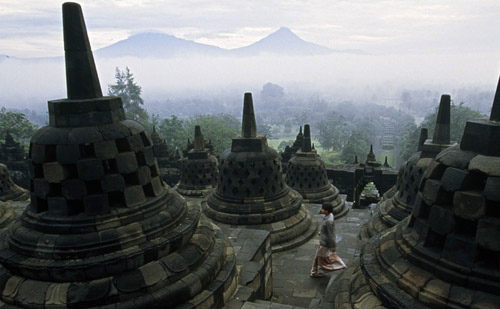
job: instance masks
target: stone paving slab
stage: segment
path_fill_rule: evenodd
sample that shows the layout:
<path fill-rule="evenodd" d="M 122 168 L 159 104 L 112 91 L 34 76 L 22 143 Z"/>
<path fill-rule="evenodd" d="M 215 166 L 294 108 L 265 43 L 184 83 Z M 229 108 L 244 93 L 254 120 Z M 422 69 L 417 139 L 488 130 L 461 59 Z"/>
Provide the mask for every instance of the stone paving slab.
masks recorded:
<path fill-rule="evenodd" d="M 246 308 L 322 308 L 324 293 L 328 283 L 344 271 L 342 269 L 328 274 L 322 278 L 310 278 L 309 274 L 319 241 L 319 238 L 316 236 L 300 246 L 283 252 L 273 253 L 273 294 L 272 301 L 273 307 L 242 307 Z M 361 242 L 358 238 L 359 231 L 362 225 L 372 217 L 369 209 L 350 209 L 348 214 L 335 221 L 336 236 L 337 244 L 337 252 L 347 265 L 351 264 L 355 258 L 359 256 L 361 246 Z M 305 204 L 308 211 L 310 211 L 315 221 L 321 223 L 323 216 L 318 213 L 322 206 L 318 204 Z M 291 306 L 289 307 L 277 307 L 278 304 Z"/>

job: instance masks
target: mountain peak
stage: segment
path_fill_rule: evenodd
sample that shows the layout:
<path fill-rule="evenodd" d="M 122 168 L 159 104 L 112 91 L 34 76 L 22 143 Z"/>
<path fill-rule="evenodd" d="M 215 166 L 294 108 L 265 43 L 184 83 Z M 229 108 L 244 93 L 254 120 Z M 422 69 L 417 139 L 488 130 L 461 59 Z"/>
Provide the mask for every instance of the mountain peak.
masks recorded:
<path fill-rule="evenodd" d="M 280 27 L 279 29 L 262 39 L 248 46 L 236 49 L 240 54 L 272 53 L 294 54 L 309 55 L 326 54 L 332 52 L 329 48 L 305 41 L 288 28 L 286 27 Z"/>

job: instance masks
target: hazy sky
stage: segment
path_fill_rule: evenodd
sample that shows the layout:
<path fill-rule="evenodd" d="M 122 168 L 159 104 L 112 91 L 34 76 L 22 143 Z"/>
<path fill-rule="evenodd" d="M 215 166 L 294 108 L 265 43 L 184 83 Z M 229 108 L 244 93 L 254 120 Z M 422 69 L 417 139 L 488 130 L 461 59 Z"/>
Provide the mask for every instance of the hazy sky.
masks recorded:
<path fill-rule="evenodd" d="M 400 1 L 378 0 L 312 0 L 308 1 L 284 0 L 255 0 L 249 1 L 227 0 L 173 0 L 169 1 L 147 0 L 84 0 L 79 2 L 83 9 L 93 50 L 106 46 L 140 32 L 152 31 L 170 34 L 182 38 L 226 48 L 235 48 L 250 44 L 283 26 L 289 28 L 305 40 L 335 49 L 360 49 L 372 54 L 481 53 L 500 53 L 500 0 L 465 1 L 461 0 L 410 0 Z M 0 53 L 18 57 L 58 56 L 63 54 L 61 8 L 62 0 L 0 0 Z"/>

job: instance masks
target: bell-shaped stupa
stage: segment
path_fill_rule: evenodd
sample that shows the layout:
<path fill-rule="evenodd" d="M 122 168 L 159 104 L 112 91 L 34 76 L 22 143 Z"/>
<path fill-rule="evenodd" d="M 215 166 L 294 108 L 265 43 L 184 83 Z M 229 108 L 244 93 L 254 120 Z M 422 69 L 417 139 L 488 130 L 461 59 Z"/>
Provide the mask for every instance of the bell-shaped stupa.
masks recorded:
<path fill-rule="evenodd" d="M 241 136 L 233 139 L 231 149 L 227 149 L 221 156 L 219 167 L 219 175 L 217 187 L 202 205 L 208 217 L 224 226 L 236 226 L 241 228 L 262 229 L 270 232 L 273 251 L 285 250 L 303 243 L 315 234 L 318 225 L 312 222 L 312 217 L 302 204 L 302 198 L 300 194 L 286 185 L 283 178 L 280 157 L 274 149 L 268 147 L 266 135 L 257 135 L 257 131 L 251 93 L 245 93 Z"/>
<path fill-rule="evenodd" d="M 196 125 L 193 149 L 187 152 L 186 157 L 182 160 L 180 181 L 175 187 L 176 191 L 185 196 L 204 196 L 211 192 L 217 184 L 218 168 L 218 162 L 216 157 L 211 154 L 210 149 L 205 148 L 205 142 L 199 125 Z"/>
<path fill-rule="evenodd" d="M 418 152 L 409 158 L 402 166 L 399 171 L 397 181 L 393 188 L 396 188 L 396 193 L 390 198 L 385 198 L 377 204 L 374 210 L 374 214 L 370 221 L 363 226 L 360 232 L 360 238 L 365 239 L 369 238 L 395 225 L 405 218 L 410 215 L 417 195 L 419 185 L 422 177 L 426 169 L 438 153 L 455 143 L 450 143 L 450 105 L 451 99 L 449 95 L 442 95 L 438 112 L 433 139 L 427 139 L 427 130 L 422 130 L 420 135 Z"/>
<path fill-rule="evenodd" d="M 0 251 L 1 275 L 0 296 L 3 305 L 36 308 L 122 307 L 127 308 L 177 307 L 200 308 L 222 307 L 236 286 L 234 256 L 225 238 L 217 227 L 202 216 L 199 204 L 190 203 L 162 183 L 153 150 L 151 138 L 142 125 L 135 121 L 126 120 L 120 97 L 103 97 L 101 91 L 80 6 L 75 3 L 63 3 L 63 16 L 68 98 L 49 102 L 50 123 L 36 132 L 30 141 L 30 158 L 33 167 L 31 195 L 31 203 L 21 217 L 2 236 Z"/>
<path fill-rule="evenodd" d="M 359 262 L 352 265 L 331 284 L 335 308 L 384 306 L 390 308 L 498 308 L 500 303 L 500 116 L 500 85 L 499 81 L 494 101 L 490 119 L 471 120 L 467 122 L 461 143 L 441 151 L 427 168 L 420 183 L 411 215 L 392 228 L 371 238 L 362 249 Z"/>
<path fill-rule="evenodd" d="M 325 165 L 315 150 L 311 146 L 310 126 L 307 123 L 304 127 L 303 142 L 302 146 L 292 157 L 288 163 L 288 169 L 286 175 L 286 184 L 301 194 L 305 203 L 331 204 L 333 208 L 333 215 L 337 218 L 347 213 L 349 209 L 349 205 L 339 194 L 339 190 L 329 182 Z"/>

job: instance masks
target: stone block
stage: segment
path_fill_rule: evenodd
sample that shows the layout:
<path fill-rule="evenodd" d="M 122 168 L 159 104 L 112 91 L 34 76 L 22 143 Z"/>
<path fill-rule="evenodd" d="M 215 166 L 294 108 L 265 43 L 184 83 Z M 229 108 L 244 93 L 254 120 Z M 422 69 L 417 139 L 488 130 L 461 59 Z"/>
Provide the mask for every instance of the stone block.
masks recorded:
<path fill-rule="evenodd" d="M 56 157 L 58 162 L 62 164 L 75 164 L 80 157 L 80 152 L 79 145 L 77 144 L 60 144 L 56 146 Z"/>
<path fill-rule="evenodd" d="M 130 150 L 136 152 L 137 152 L 144 148 L 143 142 L 140 134 L 135 134 L 133 135 L 127 137 L 127 138 Z"/>
<path fill-rule="evenodd" d="M 80 179 L 68 179 L 64 181 L 63 181 L 61 185 L 61 188 L 62 194 L 66 199 L 71 200 L 82 199 L 87 193 L 86 185 L 84 181 Z"/>
<path fill-rule="evenodd" d="M 40 178 L 36 178 L 33 182 L 33 190 L 36 196 L 45 200 L 50 192 L 50 184 L 46 179 Z"/>
<path fill-rule="evenodd" d="M 67 200 L 62 197 L 49 197 L 47 201 L 48 208 L 48 212 L 53 215 L 58 216 L 68 216 L 72 214 L 68 205 Z"/>
<path fill-rule="evenodd" d="M 436 160 L 441 163 L 447 166 L 456 168 L 461 169 L 466 169 L 469 164 L 470 160 L 477 155 L 476 153 L 464 151 L 460 150 L 459 145 L 457 145 L 448 148 L 436 156 Z"/>
<path fill-rule="evenodd" d="M 113 140 L 106 140 L 108 141 L 99 142 L 94 144 L 94 149 L 96 157 L 103 159 L 113 159 L 118 153 L 118 152 L 115 141 Z"/>
<path fill-rule="evenodd" d="M 430 205 L 437 204 L 446 204 L 448 198 L 448 194 L 441 188 L 441 184 L 438 180 L 426 179 L 425 184 L 421 194 L 422 194 L 422 198 L 426 204 Z"/>
<path fill-rule="evenodd" d="M 488 177 L 484 188 L 483 194 L 486 199 L 499 202 L 500 200 L 500 177 Z"/>
<path fill-rule="evenodd" d="M 126 152 L 117 154 L 116 159 L 116 163 L 118 171 L 121 174 L 127 174 L 132 173 L 137 171 L 138 167 L 136 156 L 134 152 L 128 151 L 130 152 Z"/>
<path fill-rule="evenodd" d="M 126 186 L 125 181 L 122 175 L 120 174 L 107 174 L 102 177 L 100 181 L 101 183 L 101 189 L 106 193 L 114 191 L 119 191 L 123 192 L 124 191 Z"/>
<path fill-rule="evenodd" d="M 457 191 L 454 193 L 453 204 L 453 212 L 459 217 L 469 220 L 477 220 L 481 218 L 485 215 L 486 211 L 486 203 L 481 193 L 474 191 Z"/>
<path fill-rule="evenodd" d="M 417 298 L 419 292 L 432 277 L 431 274 L 416 267 L 411 267 L 398 281 L 398 286 L 403 290 L 414 298 Z"/>
<path fill-rule="evenodd" d="M 96 158 L 88 158 L 86 159 L 78 160 L 77 165 L 78 177 L 85 181 L 98 180 L 104 175 L 103 160 Z"/>
<path fill-rule="evenodd" d="M 426 170 L 424 174 L 424 178 L 429 179 L 439 179 L 442 175 L 447 167 L 443 164 L 441 164 L 437 161 L 432 161 L 432 162 Z"/>
<path fill-rule="evenodd" d="M 455 263 L 461 265 L 468 267 L 472 267 L 474 263 L 476 257 L 477 251 L 477 245 L 473 239 L 459 235 L 451 234 L 447 234 L 445 242 L 444 247 L 441 254 L 443 258 Z"/>
<path fill-rule="evenodd" d="M 161 195 L 164 189 L 163 184 L 159 176 L 152 178 L 150 183 L 144 186 L 144 190 L 147 195 L 155 197 Z"/>
<path fill-rule="evenodd" d="M 125 202 L 126 206 L 129 207 L 135 206 L 140 204 L 146 202 L 146 197 L 142 186 L 138 185 L 134 186 L 129 186 L 124 190 L 124 194 Z"/>
<path fill-rule="evenodd" d="M 429 225 L 433 231 L 441 235 L 445 235 L 450 233 L 454 231 L 455 224 L 455 220 L 453 212 L 449 208 L 433 205 L 431 208 L 428 220 Z"/>
<path fill-rule="evenodd" d="M 50 162 L 46 163 L 43 163 L 43 174 L 45 179 L 50 183 L 59 183 L 61 182 L 68 177 L 69 173 L 69 172 L 66 167 L 65 167 L 61 164 L 58 162 Z"/>
<path fill-rule="evenodd" d="M 84 198 L 84 211 L 86 215 L 92 216 L 109 213 L 110 209 L 110 208 L 107 194 L 100 194 L 96 195 L 89 195 Z"/>
<path fill-rule="evenodd" d="M 151 166 L 155 163 L 155 157 L 153 149 L 153 147 L 149 146 L 151 147 L 146 147 L 137 153 L 137 159 L 140 165 L 144 165 Z"/>
<path fill-rule="evenodd" d="M 500 126 L 499 122 L 489 121 L 486 119 L 475 119 L 467 121 L 460 145 L 461 149 L 470 151 L 487 156 L 493 156 L 500 157 L 500 143 L 497 142 L 500 140 Z"/>
<path fill-rule="evenodd" d="M 478 221 L 478 224 L 476 234 L 476 241 L 480 247 L 486 248 L 486 249 L 494 251 L 500 251 L 500 219 L 494 218 L 483 218 Z"/>
<path fill-rule="evenodd" d="M 445 171 L 441 179 L 441 185 L 444 190 L 449 191 L 457 191 L 467 186 L 468 180 L 468 175 L 469 175 L 468 171 L 451 167 L 448 167 Z"/>
<path fill-rule="evenodd" d="M 423 289 L 419 294 L 418 299 L 423 303 L 433 308 L 440 307 L 445 307 L 448 301 L 451 286 L 450 284 L 438 279 L 433 279 L 426 284 Z"/>
<path fill-rule="evenodd" d="M 475 156 L 470 162 L 469 166 L 469 170 L 479 171 L 486 174 L 490 176 L 500 177 L 500 157 L 494 157 L 479 155 Z"/>
<path fill-rule="evenodd" d="M 31 143 L 30 146 L 30 159 L 36 164 L 41 164 L 45 162 L 49 162 L 51 161 L 46 151 L 47 145 L 44 145 Z"/>
<path fill-rule="evenodd" d="M 425 219 L 428 217 L 430 210 L 430 205 L 426 204 L 423 200 L 422 197 L 422 193 L 418 193 L 415 202 L 413 206 L 412 214 L 417 217 Z"/>

